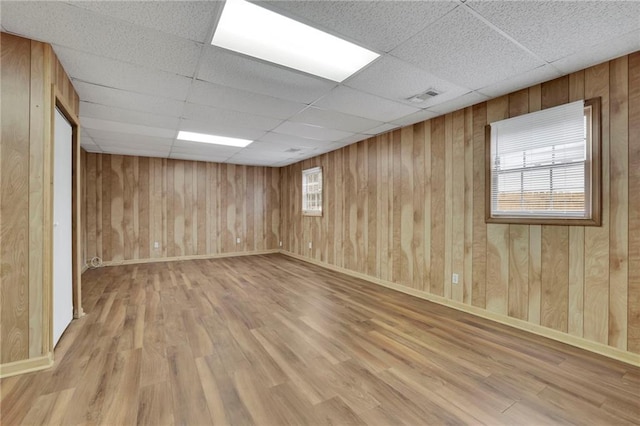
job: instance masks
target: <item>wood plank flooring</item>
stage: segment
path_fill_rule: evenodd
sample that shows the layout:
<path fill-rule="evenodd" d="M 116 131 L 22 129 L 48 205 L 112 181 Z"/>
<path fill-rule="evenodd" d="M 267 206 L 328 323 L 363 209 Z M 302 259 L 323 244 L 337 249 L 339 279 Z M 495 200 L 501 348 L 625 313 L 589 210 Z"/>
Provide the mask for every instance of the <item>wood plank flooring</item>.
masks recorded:
<path fill-rule="evenodd" d="M 330 425 L 509 424 L 640 424 L 640 369 L 549 340 L 418 299 L 280 255 L 259 256 L 110 267 L 86 272 L 83 277 L 86 317 L 72 322 L 56 350 L 56 364 L 52 369 L 2 380 L 1 421 L 2 425 L 27 424 L 128 424 Z"/>

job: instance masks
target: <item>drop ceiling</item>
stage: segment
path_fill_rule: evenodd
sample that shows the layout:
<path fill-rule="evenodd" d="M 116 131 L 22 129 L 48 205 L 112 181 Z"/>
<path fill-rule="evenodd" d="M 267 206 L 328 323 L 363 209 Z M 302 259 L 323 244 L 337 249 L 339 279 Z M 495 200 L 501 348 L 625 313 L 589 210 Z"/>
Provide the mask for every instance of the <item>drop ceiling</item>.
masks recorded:
<path fill-rule="evenodd" d="M 340 84 L 209 45 L 225 2 L 211 1 L 161 1 L 15 2 L 3 0 L 0 4 L 0 21 L 3 31 L 51 43 L 79 95 L 82 144 L 86 151 L 271 166 L 282 166 L 348 145 L 376 134 L 424 120 L 584 68 L 640 49 L 640 1 L 617 1 L 264 1 L 255 3 L 379 53 L 381 57 Z M 179 130 L 256 140 L 246 148 L 225 147 L 175 140 Z M 442 93 L 421 103 L 410 102 L 409 98 L 433 88 Z"/>

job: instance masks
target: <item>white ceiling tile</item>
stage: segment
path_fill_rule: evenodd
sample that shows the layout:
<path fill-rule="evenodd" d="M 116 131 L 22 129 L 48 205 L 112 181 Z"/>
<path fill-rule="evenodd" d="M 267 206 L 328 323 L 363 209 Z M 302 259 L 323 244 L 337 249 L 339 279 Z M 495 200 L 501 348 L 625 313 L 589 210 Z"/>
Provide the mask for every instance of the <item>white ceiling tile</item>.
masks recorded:
<path fill-rule="evenodd" d="M 198 161 L 208 162 L 221 163 L 225 162 L 229 157 L 225 155 L 222 156 L 212 155 L 188 154 L 176 153 L 171 153 L 167 158 L 179 160 Z"/>
<path fill-rule="evenodd" d="M 101 152 L 101 149 L 99 147 L 92 138 L 87 132 L 81 131 L 81 147 L 87 151 L 90 152 Z"/>
<path fill-rule="evenodd" d="M 418 35 L 391 52 L 391 54 L 424 69 L 433 74 L 462 87 L 476 89 L 524 72 L 544 64 L 478 19 L 463 7 L 459 7 L 440 20 L 428 27 Z"/>
<path fill-rule="evenodd" d="M 283 120 L 247 113 L 243 113 L 226 109 L 215 108 L 191 103 L 187 103 L 184 110 L 183 117 L 186 119 L 206 122 L 213 126 L 247 128 L 261 130 L 270 130 L 278 126 Z"/>
<path fill-rule="evenodd" d="M 53 45 L 54 50 L 65 70 L 72 79 L 107 87 L 180 100 L 185 100 L 192 80 L 186 77 L 158 70 L 111 59 L 57 45 Z"/>
<path fill-rule="evenodd" d="M 224 3 L 220 1 L 109 1 L 73 1 L 72 5 L 87 9 L 95 13 L 105 15 L 135 24 L 203 43 L 211 36 L 214 21 L 218 15 Z"/>
<path fill-rule="evenodd" d="M 367 68 L 345 82 L 347 86 L 380 96 L 389 99 L 403 102 L 418 108 L 425 108 L 440 102 L 448 100 L 465 93 L 469 92 L 469 89 L 455 85 L 443 79 L 437 77 L 417 67 L 390 55 L 386 55 L 375 62 Z M 412 103 L 408 98 L 423 93 L 429 88 L 434 88 L 443 93 L 435 97 L 419 104 Z"/>
<path fill-rule="evenodd" d="M 313 107 L 309 107 L 291 118 L 290 121 L 308 124 L 350 132 L 359 132 L 384 124 L 381 122 L 330 110 Z"/>
<path fill-rule="evenodd" d="M 91 2 L 70 4 L 62 2 L 0 2 L 2 29 L 26 37 L 51 43 L 81 99 L 82 147 L 88 151 L 165 157 L 186 158 L 195 160 L 279 166 L 296 162 L 402 126 L 417 122 L 544 81 L 572 72 L 640 49 L 640 2 L 551 2 L 478 2 L 474 0 L 430 1 L 278 1 L 259 4 L 379 52 L 390 52 L 340 84 L 208 45 L 222 2 Z M 246 148 L 225 147 L 175 140 L 178 129 L 255 140 Z M 408 103 L 405 99 L 432 87 L 444 93 L 421 104 Z M 200 80 L 193 79 L 197 67 Z"/>
<path fill-rule="evenodd" d="M 421 122 L 437 116 L 439 114 L 429 110 L 421 110 L 421 111 L 409 115 L 396 120 L 395 119 L 393 123 L 401 126 L 405 126 Z"/>
<path fill-rule="evenodd" d="M 83 148 L 86 152 L 95 153 L 102 153 L 103 151 L 96 145 L 90 145 L 92 144 L 87 145 L 81 144 L 82 150 Z"/>
<path fill-rule="evenodd" d="M 329 141 L 338 140 L 350 136 L 352 133 L 322 127 L 287 121 L 274 129 L 274 132 L 286 134 L 306 138 L 320 140 L 331 140 Z"/>
<path fill-rule="evenodd" d="M 545 65 L 535 69 L 488 86 L 478 90 L 478 92 L 491 98 L 493 98 L 525 88 L 529 87 L 533 85 L 559 77 L 562 75 L 557 69 L 550 65 Z"/>
<path fill-rule="evenodd" d="M 508 2 L 472 1 L 467 4 L 492 23 L 523 45 L 549 62 L 554 61 L 572 54 L 585 50 L 585 46 L 593 46 L 621 36 L 631 31 L 640 29 L 640 2 L 636 1 L 537 1 L 533 2 L 519 1 Z"/>
<path fill-rule="evenodd" d="M 179 117 L 182 113 L 184 106 L 184 102 L 176 100 L 151 96 L 118 89 L 115 89 L 97 85 L 76 81 L 74 86 L 82 101 L 115 107 L 127 110 L 133 110 L 152 114 Z"/>
<path fill-rule="evenodd" d="M 356 134 L 335 142 L 345 144 L 351 144 L 356 143 L 369 138 L 372 136 L 370 135 L 360 134 Z"/>
<path fill-rule="evenodd" d="M 235 160 L 255 160 L 271 162 L 276 161 L 282 159 L 283 153 L 279 152 L 259 151 L 249 151 L 246 149 L 238 152 L 228 159 L 231 163 Z"/>
<path fill-rule="evenodd" d="M 618 38 L 613 40 L 608 40 L 574 54 L 570 55 L 552 63 L 552 65 L 567 74 L 622 56 L 630 52 L 635 52 L 640 50 L 640 30 L 636 30 Z"/>
<path fill-rule="evenodd" d="M 453 1 L 428 1 L 424 2 L 412 1 L 268 1 L 259 3 L 312 26 L 349 39 L 368 48 L 386 52 L 392 49 L 444 15 L 460 3 Z"/>
<path fill-rule="evenodd" d="M 113 147 L 109 146 L 102 147 L 101 146 L 103 153 L 135 156 L 168 158 L 169 154 L 169 148 L 160 148 L 152 150 L 144 149 L 139 149 L 135 147 L 125 147 L 117 146 Z"/>
<path fill-rule="evenodd" d="M 195 80 L 193 84 L 188 100 L 193 103 L 243 112 L 283 119 L 288 118 L 305 108 L 306 104 L 282 99 L 234 88 L 198 80 Z"/>
<path fill-rule="evenodd" d="M 151 114 L 137 111 L 133 111 L 104 105 L 81 101 L 80 104 L 80 122 L 85 117 L 96 118 L 106 120 L 136 124 L 153 127 L 176 129 L 179 122 L 179 118 L 168 116 Z"/>
<path fill-rule="evenodd" d="M 330 109 L 379 121 L 386 122 L 402 117 L 419 110 L 419 108 L 412 107 L 401 103 L 385 99 L 344 86 L 339 86 L 333 90 L 326 96 L 314 103 L 314 106 Z"/>
<path fill-rule="evenodd" d="M 179 130 L 190 132 L 202 133 L 228 137 L 253 140 L 257 140 L 267 132 L 261 130 L 246 128 L 235 127 L 227 125 L 215 124 L 204 121 L 181 119 L 179 126 Z"/>
<path fill-rule="evenodd" d="M 9 31 L 25 35 L 31 38 L 95 54 L 186 76 L 193 76 L 201 49 L 195 42 L 105 16 L 96 14 L 84 9 L 60 2 L 28 2 L 2 2 L 2 23 Z"/>
<path fill-rule="evenodd" d="M 159 147 L 170 147 L 173 143 L 174 139 L 170 138 L 154 137 L 128 133 L 124 133 L 97 129 L 83 129 L 82 135 L 86 134 L 97 143 L 98 141 L 107 142 L 112 145 L 118 145 L 134 147 L 139 146 L 148 148 Z"/>
<path fill-rule="evenodd" d="M 301 148 L 316 148 L 320 147 L 325 146 L 331 143 L 329 140 L 324 141 L 306 138 L 272 132 L 268 132 L 260 138 L 258 139 L 259 141 L 270 142 L 276 144 L 284 145 L 288 147 Z"/>
<path fill-rule="evenodd" d="M 250 149 L 251 145 L 255 145 L 260 142 L 255 142 L 244 149 L 236 155 L 242 154 L 242 158 L 254 158 L 258 159 L 262 158 L 271 161 L 276 160 L 280 160 L 288 156 L 293 155 L 301 151 L 290 151 L 285 147 L 274 144 L 272 148 L 259 147 L 257 148 L 251 148 Z"/>
<path fill-rule="evenodd" d="M 135 149 L 153 151 L 167 151 L 171 148 L 171 144 L 162 143 L 137 141 L 134 143 L 130 141 L 131 138 L 114 140 L 115 139 L 107 139 L 95 138 L 95 145 L 99 146 L 105 149 L 107 148 L 112 149 L 122 148 L 129 149 Z"/>
<path fill-rule="evenodd" d="M 327 148 L 326 152 L 330 152 L 353 144 L 357 142 L 358 141 L 341 141 L 343 142 L 337 141 L 339 142 L 334 142 Z"/>
<path fill-rule="evenodd" d="M 207 46 L 204 52 L 201 65 L 198 74 L 199 79 L 223 85 L 298 102 L 308 103 L 312 102 L 336 86 L 335 82 L 318 78 L 231 52 L 212 46 Z"/>
<path fill-rule="evenodd" d="M 490 98 L 478 92 L 471 92 L 452 100 L 435 106 L 429 109 L 428 111 L 434 112 L 438 115 L 440 115 L 454 111 L 485 101 Z"/>
<path fill-rule="evenodd" d="M 219 145 L 205 143 L 201 143 L 188 141 L 176 140 L 171 149 L 171 153 L 184 154 L 197 154 L 205 156 L 215 156 L 228 158 L 244 148 L 238 147 L 234 147 Z"/>
<path fill-rule="evenodd" d="M 177 131 L 174 129 L 169 129 L 145 126 L 106 120 L 103 120 L 89 117 L 85 117 L 81 123 L 83 128 L 91 130 L 101 130 L 122 133 L 129 133 L 137 135 L 157 137 L 160 138 L 172 138 L 177 135 Z"/>
<path fill-rule="evenodd" d="M 385 133 L 389 131 L 399 127 L 399 125 L 391 123 L 385 123 L 380 126 L 370 129 L 366 131 L 362 132 L 363 133 L 367 135 L 377 135 L 383 133 Z M 418 113 L 413 113 L 416 114 Z"/>
<path fill-rule="evenodd" d="M 275 161 L 278 160 L 259 158 L 245 158 L 241 156 L 236 155 L 224 161 L 227 163 L 233 164 L 249 166 L 268 167 L 272 167 Z"/>

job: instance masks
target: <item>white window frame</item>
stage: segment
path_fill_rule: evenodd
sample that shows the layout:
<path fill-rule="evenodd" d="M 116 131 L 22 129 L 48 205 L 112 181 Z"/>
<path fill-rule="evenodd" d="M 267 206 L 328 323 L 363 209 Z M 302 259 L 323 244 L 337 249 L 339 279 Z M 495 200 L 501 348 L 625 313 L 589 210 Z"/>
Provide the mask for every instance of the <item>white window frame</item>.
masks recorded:
<path fill-rule="evenodd" d="M 498 212 L 494 208 L 494 202 L 497 198 L 493 196 L 494 188 L 494 179 L 497 179 L 497 174 L 494 169 L 494 143 L 492 139 L 491 124 L 486 126 L 485 147 L 486 162 L 485 191 L 486 196 L 485 205 L 486 223 L 539 224 L 597 226 L 601 226 L 601 156 L 600 97 L 584 101 L 584 105 L 586 128 L 586 158 L 584 162 L 585 171 L 584 175 L 585 181 L 584 187 L 585 209 L 583 213 L 578 215 L 574 213 L 568 214 L 537 213 L 524 211 L 504 212 Z"/>
<path fill-rule="evenodd" d="M 323 180 L 322 167 L 313 167 L 302 171 L 302 216 L 322 216 L 323 196 Z"/>

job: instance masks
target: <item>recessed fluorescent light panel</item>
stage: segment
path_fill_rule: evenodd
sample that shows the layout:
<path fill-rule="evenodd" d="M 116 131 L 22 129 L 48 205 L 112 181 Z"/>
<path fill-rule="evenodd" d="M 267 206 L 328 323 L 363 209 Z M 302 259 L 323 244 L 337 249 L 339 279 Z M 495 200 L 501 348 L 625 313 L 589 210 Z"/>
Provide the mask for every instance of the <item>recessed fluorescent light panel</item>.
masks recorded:
<path fill-rule="evenodd" d="M 212 41 L 214 45 L 335 81 L 341 82 L 380 56 L 376 53 L 334 36 L 294 20 L 278 14 L 243 0 L 227 0 Z"/>
<path fill-rule="evenodd" d="M 177 139 L 181 140 L 213 144 L 229 146 L 240 147 L 246 147 L 254 141 L 244 139 L 240 139 L 206 134 L 182 131 L 179 131 Z"/>

